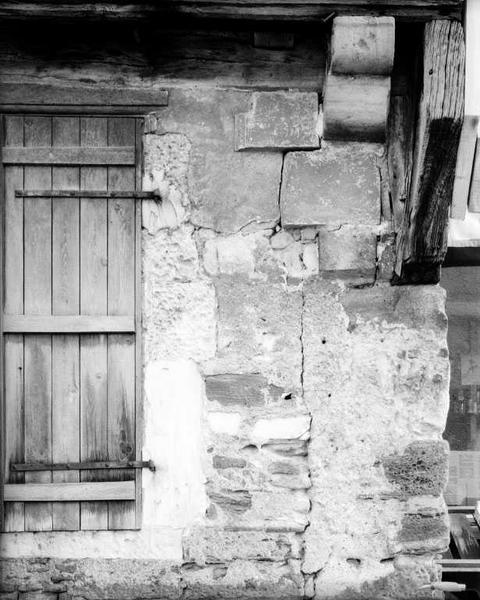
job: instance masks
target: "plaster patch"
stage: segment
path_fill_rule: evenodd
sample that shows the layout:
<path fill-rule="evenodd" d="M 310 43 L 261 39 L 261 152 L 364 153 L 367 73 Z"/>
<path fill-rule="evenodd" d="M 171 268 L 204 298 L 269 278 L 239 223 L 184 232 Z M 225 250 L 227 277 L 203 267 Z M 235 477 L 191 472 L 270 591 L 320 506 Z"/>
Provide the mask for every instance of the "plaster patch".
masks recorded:
<path fill-rule="evenodd" d="M 237 435 L 239 431 L 242 419 L 242 416 L 238 413 L 214 412 L 210 412 L 208 415 L 208 421 L 211 428 L 215 433 L 227 435 Z"/>
<path fill-rule="evenodd" d="M 187 359 L 177 361 L 156 361 L 147 365 L 145 376 L 145 440 L 143 455 L 145 460 L 151 459 L 156 463 L 157 471 L 144 473 L 144 511 L 143 522 L 149 526 L 162 526 L 185 527 L 203 519 L 207 506 L 203 458 L 204 454 L 203 431 L 205 394 L 203 380 L 195 364 Z"/>

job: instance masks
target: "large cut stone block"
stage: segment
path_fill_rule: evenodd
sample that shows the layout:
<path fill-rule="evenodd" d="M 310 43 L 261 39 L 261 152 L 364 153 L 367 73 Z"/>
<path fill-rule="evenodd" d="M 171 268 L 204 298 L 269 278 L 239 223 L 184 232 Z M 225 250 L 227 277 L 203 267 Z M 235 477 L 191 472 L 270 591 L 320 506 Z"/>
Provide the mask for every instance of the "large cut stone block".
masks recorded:
<path fill-rule="evenodd" d="M 384 142 L 385 135 L 389 104 L 390 82 L 390 77 L 356 75 L 354 76 L 338 75 L 330 74 L 327 79 L 323 106 L 324 120 L 324 138 L 332 140 L 347 140 L 377 142 Z"/>
<path fill-rule="evenodd" d="M 330 71 L 334 73 L 351 74 L 389 75 L 393 66 L 395 39 L 395 19 L 390 17 L 354 16 L 343 16 L 334 18 L 332 31 Z"/>
<path fill-rule="evenodd" d="M 257 149 L 319 148 L 319 140 L 316 130 L 316 126 L 318 115 L 318 97 L 316 93 L 302 92 L 255 92 L 252 96 L 250 112 L 237 114 L 235 121 L 236 150 Z"/>
<path fill-rule="evenodd" d="M 350 143 L 331 143 L 323 145 L 321 150 L 312 152 L 293 152 L 286 155 L 281 193 L 281 217 L 283 226 L 335 225 L 352 224 L 377 225 L 380 218 L 380 183 L 377 165 L 377 155 L 380 151 L 380 146 L 372 144 Z"/>

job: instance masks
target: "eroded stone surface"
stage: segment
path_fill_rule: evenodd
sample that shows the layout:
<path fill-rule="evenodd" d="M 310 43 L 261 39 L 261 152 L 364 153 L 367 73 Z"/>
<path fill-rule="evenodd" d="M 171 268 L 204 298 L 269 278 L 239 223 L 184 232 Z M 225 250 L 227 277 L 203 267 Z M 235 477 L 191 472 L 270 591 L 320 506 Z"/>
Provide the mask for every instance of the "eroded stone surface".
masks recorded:
<path fill-rule="evenodd" d="M 323 144 L 321 150 L 310 152 L 293 152 L 286 155 L 285 160 L 281 193 L 281 218 L 283 227 L 297 226 L 326 225 L 330 226 L 347 224 L 364 225 L 375 225 L 379 223 L 380 215 L 380 182 L 376 159 L 381 146 L 370 144 L 333 142 Z"/>
<path fill-rule="evenodd" d="M 318 114 L 318 97 L 317 93 L 280 91 L 278 92 L 256 92 L 252 94 L 250 110 L 246 113 L 237 114 L 235 122 L 235 137 L 237 150 L 255 149 L 281 149 L 318 148 L 319 140 L 316 130 Z"/>
<path fill-rule="evenodd" d="M 282 159 L 280 153 L 240 153 L 234 151 L 234 114 L 248 110 L 250 94 L 243 92 L 199 89 L 189 90 L 171 90 L 169 106 L 162 113 L 158 123 L 157 133 L 177 132 L 186 136 L 191 144 L 189 167 L 189 192 L 192 205 L 192 222 L 196 225 L 227 233 L 235 232 L 252 223 L 260 223 L 266 226 L 275 224 L 279 220 L 278 197 Z"/>

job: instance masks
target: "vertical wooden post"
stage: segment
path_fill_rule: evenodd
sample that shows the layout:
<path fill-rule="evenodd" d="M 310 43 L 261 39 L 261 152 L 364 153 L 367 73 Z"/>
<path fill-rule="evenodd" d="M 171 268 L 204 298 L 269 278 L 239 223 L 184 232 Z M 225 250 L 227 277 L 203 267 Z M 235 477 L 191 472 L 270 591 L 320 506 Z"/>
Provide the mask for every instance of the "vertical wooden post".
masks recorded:
<path fill-rule="evenodd" d="M 418 113 L 412 179 L 409 193 L 405 206 L 402 225 L 397 238 L 397 259 L 392 284 L 435 283 L 439 281 L 441 265 L 445 257 L 447 246 L 447 225 L 452 194 L 458 147 L 464 111 L 465 49 L 463 29 L 459 21 L 435 20 L 426 24 L 424 34 L 423 86 Z"/>
<path fill-rule="evenodd" d="M 480 3 L 476 0 L 466 0 L 465 9 L 465 20 L 464 24 L 466 41 L 466 57 L 465 106 L 465 124 L 472 120 L 476 123 L 474 139 L 471 143 L 475 157 L 470 165 L 470 181 L 469 190 L 466 197 L 461 198 L 462 204 L 459 211 L 454 212 L 452 207 L 452 218 L 464 218 L 467 204 L 470 212 L 480 212 L 480 151 L 478 139 L 480 132 L 478 126 L 480 114 L 480 75 L 479 71 L 480 57 Z"/>

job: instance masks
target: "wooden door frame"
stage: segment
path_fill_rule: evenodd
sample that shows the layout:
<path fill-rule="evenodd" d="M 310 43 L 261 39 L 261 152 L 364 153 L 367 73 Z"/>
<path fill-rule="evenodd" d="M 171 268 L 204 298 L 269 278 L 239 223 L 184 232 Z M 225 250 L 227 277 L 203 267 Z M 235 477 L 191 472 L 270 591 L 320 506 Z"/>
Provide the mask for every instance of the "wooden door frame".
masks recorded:
<path fill-rule="evenodd" d="M 97 106 L 90 104 L 80 104 L 76 106 L 70 104 L 26 105 L 12 105 L 0 102 L 0 265 L 0 296 L 1 300 L 0 321 L 0 488 L 0 532 L 4 532 L 5 520 L 4 486 L 6 474 L 6 418 L 4 348 L 4 331 L 3 318 L 5 294 L 4 286 L 5 276 L 4 256 L 5 252 L 5 170 L 2 158 L 4 133 L 3 118 L 4 114 L 13 114 L 51 116 L 89 116 L 118 117 L 123 116 L 135 119 L 135 189 L 141 189 L 143 168 L 143 120 L 148 112 L 165 106 L 167 96 L 164 97 L 165 102 L 155 107 L 148 105 L 133 105 Z M 141 201 L 136 198 L 135 203 L 135 316 L 135 461 L 141 461 L 143 442 L 143 358 L 142 335 L 142 267 L 141 258 L 142 240 L 141 229 L 142 207 Z M 135 469 L 135 529 L 141 529 L 142 521 L 142 469 Z"/>

